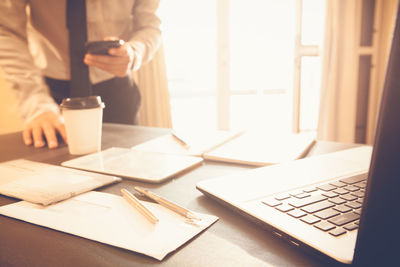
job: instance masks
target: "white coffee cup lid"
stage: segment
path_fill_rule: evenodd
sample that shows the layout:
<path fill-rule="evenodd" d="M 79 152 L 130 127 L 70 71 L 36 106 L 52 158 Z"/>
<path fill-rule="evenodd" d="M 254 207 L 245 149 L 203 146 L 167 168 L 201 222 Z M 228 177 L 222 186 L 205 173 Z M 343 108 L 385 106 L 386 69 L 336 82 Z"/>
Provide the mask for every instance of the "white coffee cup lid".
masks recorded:
<path fill-rule="evenodd" d="M 86 109 L 97 108 L 99 107 L 104 108 L 105 106 L 103 102 L 102 101 L 100 96 L 90 96 L 86 97 L 82 97 L 66 98 L 63 99 L 61 105 L 60 103 L 60 108 L 65 109 Z"/>

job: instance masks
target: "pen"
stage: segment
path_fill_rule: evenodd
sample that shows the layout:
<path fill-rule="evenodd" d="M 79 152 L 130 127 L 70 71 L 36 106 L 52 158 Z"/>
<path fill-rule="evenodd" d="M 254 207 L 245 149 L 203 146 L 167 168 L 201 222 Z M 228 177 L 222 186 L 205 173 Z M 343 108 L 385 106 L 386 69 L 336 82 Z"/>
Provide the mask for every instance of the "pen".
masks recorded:
<path fill-rule="evenodd" d="M 190 211 L 178 205 L 159 196 L 143 188 L 135 186 L 134 189 L 139 192 L 152 199 L 163 206 L 177 213 L 186 217 L 187 218 L 191 219 L 202 220 L 201 219 L 197 217 Z"/>
<path fill-rule="evenodd" d="M 154 224 L 158 222 L 158 218 L 143 205 L 135 196 L 125 189 L 121 189 L 121 193 L 125 200 L 134 207 L 147 219 L 152 223 Z"/>
<path fill-rule="evenodd" d="M 174 138 L 186 148 L 189 149 L 190 147 L 190 146 L 187 141 L 186 141 L 174 131 L 171 132 L 171 133 Z"/>

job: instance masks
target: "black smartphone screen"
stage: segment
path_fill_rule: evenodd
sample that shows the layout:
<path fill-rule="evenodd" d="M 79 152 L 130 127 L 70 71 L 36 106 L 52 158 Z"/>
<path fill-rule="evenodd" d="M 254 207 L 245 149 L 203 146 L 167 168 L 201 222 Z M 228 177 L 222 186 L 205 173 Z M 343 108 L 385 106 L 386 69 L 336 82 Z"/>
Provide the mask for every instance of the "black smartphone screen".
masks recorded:
<path fill-rule="evenodd" d="M 108 50 L 111 48 L 117 48 L 121 46 L 124 42 L 123 40 L 110 40 L 106 41 L 94 41 L 88 42 L 85 44 L 86 50 L 88 53 L 95 54 L 108 55 Z"/>

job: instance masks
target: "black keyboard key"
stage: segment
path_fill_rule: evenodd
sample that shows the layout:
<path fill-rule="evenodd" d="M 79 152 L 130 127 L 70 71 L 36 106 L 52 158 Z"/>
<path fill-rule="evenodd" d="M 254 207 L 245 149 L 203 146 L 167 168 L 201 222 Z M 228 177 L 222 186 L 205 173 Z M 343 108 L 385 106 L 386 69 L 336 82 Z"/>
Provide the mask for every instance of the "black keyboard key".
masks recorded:
<path fill-rule="evenodd" d="M 333 192 L 341 195 L 346 194 L 347 194 L 350 192 L 342 188 L 338 188 L 338 189 L 333 190 Z"/>
<path fill-rule="evenodd" d="M 351 213 L 346 213 L 332 218 L 328 220 L 329 222 L 334 224 L 338 226 L 340 226 L 344 225 L 348 223 L 356 220 L 359 219 L 359 215 L 353 212 L 349 212 Z"/>
<path fill-rule="evenodd" d="M 361 181 L 363 182 L 360 182 L 352 185 L 358 187 L 363 189 L 366 188 L 366 181 Z"/>
<path fill-rule="evenodd" d="M 276 207 L 276 209 L 280 210 L 278 211 L 286 212 L 294 209 L 293 207 L 286 204 L 283 204 Z"/>
<path fill-rule="evenodd" d="M 326 200 L 324 201 L 319 202 L 312 204 L 311 204 L 302 208 L 301 209 L 306 212 L 311 213 L 312 213 L 325 209 L 335 206 L 334 204 Z"/>
<path fill-rule="evenodd" d="M 317 186 L 317 188 L 322 190 L 325 191 L 330 191 L 336 189 L 337 187 L 330 184 L 325 184 Z"/>
<path fill-rule="evenodd" d="M 342 205 L 340 204 L 346 203 L 346 200 L 341 199 L 340 197 L 335 197 L 337 198 L 330 198 L 329 201 L 337 205 Z"/>
<path fill-rule="evenodd" d="M 353 201 L 349 202 L 348 201 L 345 205 L 353 209 L 357 209 L 361 207 L 362 205 L 360 203 Z"/>
<path fill-rule="evenodd" d="M 339 181 L 334 181 L 336 182 L 331 182 L 330 184 L 337 187 L 343 187 L 347 185 L 347 184 L 344 183 Z"/>
<path fill-rule="evenodd" d="M 358 198 L 354 196 L 349 194 L 345 194 L 347 195 L 341 195 L 340 198 L 341 198 L 348 201 L 352 201 L 357 199 Z"/>
<path fill-rule="evenodd" d="M 339 236 L 346 233 L 347 232 L 343 229 L 341 228 L 337 228 L 332 230 L 328 233 L 334 236 Z"/>
<path fill-rule="evenodd" d="M 263 200 L 262 199 L 262 203 L 267 205 L 271 207 L 275 207 L 281 204 L 282 203 L 274 198 L 268 198 Z"/>
<path fill-rule="evenodd" d="M 342 188 L 348 191 L 353 192 L 360 190 L 361 189 L 355 186 L 349 185 L 345 187 Z"/>
<path fill-rule="evenodd" d="M 350 194 L 360 198 L 364 197 L 365 193 L 360 191 L 355 191 L 357 192 L 353 192 Z"/>
<path fill-rule="evenodd" d="M 328 231 L 335 228 L 335 225 L 332 224 L 326 221 L 322 221 L 316 224 L 314 224 L 315 227 L 323 231 Z"/>
<path fill-rule="evenodd" d="M 277 196 L 276 194 L 275 199 L 280 201 L 283 200 L 287 199 L 291 197 L 288 193 L 283 193 L 278 195 Z"/>
<path fill-rule="evenodd" d="M 358 228 L 358 227 L 359 226 L 354 223 L 350 223 L 352 224 L 345 225 L 343 228 L 350 231 L 354 230 Z"/>
<path fill-rule="evenodd" d="M 304 192 L 309 193 L 317 191 L 318 189 L 314 187 L 309 187 L 311 188 L 307 188 L 303 190 Z"/>
<path fill-rule="evenodd" d="M 294 210 L 293 210 L 287 213 L 291 216 L 297 218 L 303 217 L 304 216 L 308 214 L 300 210 L 296 209 Z"/>
<path fill-rule="evenodd" d="M 342 213 L 346 213 L 347 212 L 352 211 L 352 209 L 344 205 L 339 205 L 332 208 Z"/>
<path fill-rule="evenodd" d="M 315 216 L 322 219 L 327 219 L 335 216 L 340 215 L 340 212 L 337 211 L 331 208 L 330 208 L 328 209 L 327 209 L 314 213 Z"/>
<path fill-rule="evenodd" d="M 303 192 L 303 193 L 295 195 L 294 197 L 300 199 L 302 199 L 310 196 L 312 196 L 308 193 Z"/>
<path fill-rule="evenodd" d="M 288 193 L 292 196 L 294 196 L 299 195 L 304 193 L 303 190 L 296 190 Z"/>
<path fill-rule="evenodd" d="M 340 181 L 347 184 L 354 184 L 360 182 L 364 180 L 366 180 L 367 176 L 367 174 L 359 174 L 361 175 L 357 175 L 350 177 L 338 180 Z"/>
<path fill-rule="evenodd" d="M 294 199 L 289 201 L 288 204 L 294 207 L 298 208 L 314 203 L 328 199 L 327 198 L 327 197 L 320 195 L 315 195 L 302 199 Z"/>
<path fill-rule="evenodd" d="M 328 198 L 332 198 L 338 196 L 338 194 L 333 192 L 334 191 L 330 191 L 322 193 L 322 195 L 328 197 Z"/>
<path fill-rule="evenodd" d="M 359 209 L 355 209 L 354 212 L 355 213 L 359 215 L 361 215 L 361 208 L 357 208 Z"/>
<path fill-rule="evenodd" d="M 321 221 L 320 219 L 312 215 L 308 215 L 306 216 L 301 218 L 300 220 L 309 224 L 313 224 L 318 222 Z"/>

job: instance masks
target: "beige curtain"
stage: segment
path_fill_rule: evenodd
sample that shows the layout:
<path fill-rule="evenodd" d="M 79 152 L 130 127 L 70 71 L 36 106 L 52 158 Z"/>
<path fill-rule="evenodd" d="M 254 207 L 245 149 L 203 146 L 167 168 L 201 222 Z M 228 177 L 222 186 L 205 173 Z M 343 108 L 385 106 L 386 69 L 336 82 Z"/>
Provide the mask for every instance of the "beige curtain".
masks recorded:
<path fill-rule="evenodd" d="M 362 0 L 326 0 L 326 25 L 322 55 L 323 59 L 323 69 L 321 89 L 320 112 L 318 130 L 318 139 L 323 140 L 345 142 L 355 142 L 356 120 L 357 100 L 359 44 Z M 388 47 L 390 44 L 392 28 L 397 0 L 376 0 L 375 5 L 375 18 L 374 25 L 375 31 L 373 53 L 370 88 L 367 119 L 367 143 L 371 143 L 373 134 L 375 130 L 375 123 L 386 64 Z"/>
<path fill-rule="evenodd" d="M 376 21 L 379 26 L 377 33 L 376 49 L 377 53 L 374 62 L 375 68 L 372 70 L 375 71 L 374 79 L 371 82 L 370 94 L 369 98 L 368 109 L 367 127 L 366 140 L 368 144 L 372 144 L 375 132 L 377 116 L 378 115 L 380 99 L 384 83 L 386 72 L 386 68 L 391 45 L 391 42 L 394 29 L 396 12 L 397 10 L 398 0 L 380 0 L 378 3 L 376 15 L 377 17 Z"/>
<path fill-rule="evenodd" d="M 318 139 L 323 140 L 349 142 L 353 142 L 354 135 L 355 131 L 356 109 L 355 110 L 357 89 L 356 78 L 356 67 L 357 59 L 356 54 L 357 18 L 357 1 L 353 0 L 327 0 L 326 5 L 326 21 L 324 43 L 322 54 L 323 64 L 321 91 L 320 111 L 318 129 Z"/>
<path fill-rule="evenodd" d="M 165 60 L 163 47 L 162 44 L 149 63 L 145 64 L 133 75 L 141 93 L 142 99 L 141 107 L 139 113 L 139 124 L 145 126 L 171 128 L 172 126 L 170 103 L 170 98 L 169 94 Z"/>

